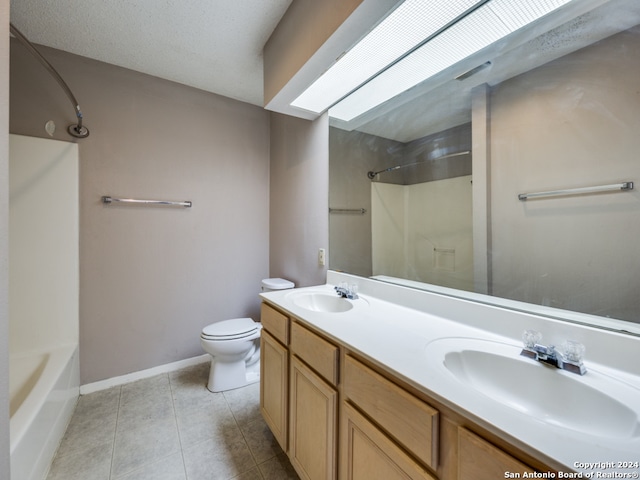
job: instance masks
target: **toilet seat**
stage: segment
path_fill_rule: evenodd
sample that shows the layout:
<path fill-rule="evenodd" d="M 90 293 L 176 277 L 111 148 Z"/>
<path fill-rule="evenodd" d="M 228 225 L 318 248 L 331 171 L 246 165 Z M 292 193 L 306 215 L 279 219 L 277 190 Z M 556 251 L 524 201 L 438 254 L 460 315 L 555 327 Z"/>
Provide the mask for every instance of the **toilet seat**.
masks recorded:
<path fill-rule="evenodd" d="M 218 341 L 234 340 L 244 338 L 255 335 L 261 327 L 261 324 L 255 322 L 250 318 L 236 318 L 215 323 L 204 327 L 201 334 L 201 338 L 205 340 Z"/>

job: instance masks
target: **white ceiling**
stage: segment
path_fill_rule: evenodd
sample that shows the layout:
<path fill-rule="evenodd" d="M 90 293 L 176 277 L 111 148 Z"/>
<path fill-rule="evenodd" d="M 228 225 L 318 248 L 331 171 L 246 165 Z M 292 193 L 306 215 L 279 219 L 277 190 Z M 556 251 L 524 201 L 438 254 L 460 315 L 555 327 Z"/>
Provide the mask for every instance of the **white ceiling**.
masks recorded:
<path fill-rule="evenodd" d="M 33 43 L 44 45 L 173 81 L 257 105 L 263 106 L 263 47 L 290 4 L 291 0 L 11 0 L 11 22 Z"/>

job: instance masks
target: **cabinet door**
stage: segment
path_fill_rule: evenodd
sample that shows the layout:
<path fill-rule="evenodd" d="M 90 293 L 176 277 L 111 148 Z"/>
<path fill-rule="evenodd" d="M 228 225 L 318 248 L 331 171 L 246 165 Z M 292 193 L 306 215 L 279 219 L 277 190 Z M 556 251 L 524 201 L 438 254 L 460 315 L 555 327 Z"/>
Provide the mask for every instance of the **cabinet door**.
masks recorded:
<path fill-rule="evenodd" d="M 494 480 L 498 478 L 507 478 L 508 473 L 516 473 L 521 475 L 525 472 L 533 474 L 535 471 L 515 458 L 464 428 L 459 428 L 458 433 L 458 480 Z"/>
<path fill-rule="evenodd" d="M 409 456 L 391 440 L 351 406 L 347 403 L 343 403 L 341 447 L 341 478 L 345 480 L 371 480 L 375 479 L 394 480 L 437 480 L 427 470 Z"/>
<path fill-rule="evenodd" d="M 290 401 L 290 444 L 289 457 L 293 466 L 303 480 L 331 480 L 336 478 L 337 400 L 337 392 L 294 355 L 291 360 Z"/>
<path fill-rule="evenodd" d="M 262 415 L 283 450 L 287 452 L 288 416 L 288 370 L 289 366 L 288 355 L 288 350 L 263 329 L 261 334 L 260 371 L 261 375 L 260 384 L 260 406 Z"/>

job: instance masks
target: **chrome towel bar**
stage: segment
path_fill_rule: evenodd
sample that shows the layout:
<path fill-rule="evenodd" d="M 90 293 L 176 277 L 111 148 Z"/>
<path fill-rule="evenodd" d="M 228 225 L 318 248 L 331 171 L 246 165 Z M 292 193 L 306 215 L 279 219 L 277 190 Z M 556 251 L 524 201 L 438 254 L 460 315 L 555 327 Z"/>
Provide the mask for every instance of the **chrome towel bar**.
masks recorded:
<path fill-rule="evenodd" d="M 524 201 L 530 198 L 550 197 L 555 196 L 575 195 L 613 191 L 623 191 L 632 190 L 634 186 L 633 182 L 622 182 L 624 183 L 587 187 L 540 192 L 519 194 L 517 199 Z"/>
<path fill-rule="evenodd" d="M 103 203 L 110 204 L 115 202 L 120 203 L 132 204 L 153 205 L 176 206 L 180 206 L 188 208 L 192 207 L 192 201 L 174 201 L 152 200 L 137 199 L 125 198 L 116 198 L 109 196 L 103 196 L 102 199 Z"/>
<path fill-rule="evenodd" d="M 361 214 L 365 214 L 367 210 L 364 208 L 353 209 L 335 208 L 329 208 L 329 213 L 348 213 Z"/>

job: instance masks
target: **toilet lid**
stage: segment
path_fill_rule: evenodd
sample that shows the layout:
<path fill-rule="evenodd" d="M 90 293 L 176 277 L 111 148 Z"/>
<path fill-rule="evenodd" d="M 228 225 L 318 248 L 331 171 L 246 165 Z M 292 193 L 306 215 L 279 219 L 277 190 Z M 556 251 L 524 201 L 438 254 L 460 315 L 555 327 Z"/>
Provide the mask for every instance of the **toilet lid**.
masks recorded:
<path fill-rule="evenodd" d="M 211 339 L 229 339 L 247 336 L 254 333 L 258 328 L 260 324 L 254 321 L 250 318 L 237 318 L 219 322 L 206 326 L 202 331 L 201 337 Z"/>

